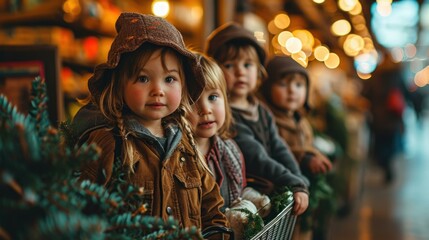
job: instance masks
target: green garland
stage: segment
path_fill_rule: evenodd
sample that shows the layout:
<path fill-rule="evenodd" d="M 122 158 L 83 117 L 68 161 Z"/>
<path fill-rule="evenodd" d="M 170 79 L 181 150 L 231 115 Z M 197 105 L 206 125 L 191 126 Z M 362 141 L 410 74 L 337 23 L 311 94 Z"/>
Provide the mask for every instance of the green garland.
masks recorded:
<path fill-rule="evenodd" d="M 276 216 L 293 201 L 293 194 L 288 187 L 280 187 L 273 192 L 270 197 L 272 206 L 271 214 L 267 218 L 268 222 L 269 221 Z"/>

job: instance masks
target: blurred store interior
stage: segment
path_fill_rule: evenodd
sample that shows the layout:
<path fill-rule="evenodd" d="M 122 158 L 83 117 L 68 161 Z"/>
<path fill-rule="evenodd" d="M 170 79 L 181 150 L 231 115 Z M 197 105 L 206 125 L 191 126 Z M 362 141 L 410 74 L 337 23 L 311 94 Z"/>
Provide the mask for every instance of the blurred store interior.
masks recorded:
<path fill-rule="evenodd" d="M 115 33 L 115 21 L 121 12 L 130 11 L 157 15 L 166 18 L 182 32 L 186 44 L 196 50 L 203 50 L 205 40 L 212 30 L 229 21 L 239 22 L 252 31 L 270 55 L 281 54 L 289 55 L 309 70 L 312 80 L 312 89 L 310 99 L 315 110 L 312 123 L 317 131 L 331 136 L 347 155 L 339 164 L 337 171 L 343 171 L 343 181 L 341 203 L 337 214 L 331 218 L 325 239 L 357 239 L 361 240 L 396 239 L 429 239 L 428 221 L 429 197 L 422 184 L 429 176 L 424 156 L 428 156 L 427 146 L 429 142 L 429 97 L 429 38 L 429 0 L 218 0 L 0 0 L 0 93 L 8 95 L 18 105 L 25 97 L 20 89 L 30 86 L 28 79 L 39 73 L 46 78 L 50 100 L 51 120 L 55 122 L 71 119 L 80 106 L 76 99 L 85 97 L 87 93 L 87 81 L 96 65 L 105 61 Z M 372 122 L 379 111 L 376 106 L 387 93 L 383 90 L 396 84 L 401 88 L 404 104 L 399 121 L 403 123 L 394 162 L 395 179 L 387 179 L 371 159 L 373 128 Z M 328 107 L 334 108 L 335 123 L 326 116 Z M 342 133 L 347 139 L 347 144 L 339 138 L 334 138 Z M 345 132 L 339 132 L 339 126 L 345 126 Z M 325 147 L 322 140 L 319 147 Z"/>

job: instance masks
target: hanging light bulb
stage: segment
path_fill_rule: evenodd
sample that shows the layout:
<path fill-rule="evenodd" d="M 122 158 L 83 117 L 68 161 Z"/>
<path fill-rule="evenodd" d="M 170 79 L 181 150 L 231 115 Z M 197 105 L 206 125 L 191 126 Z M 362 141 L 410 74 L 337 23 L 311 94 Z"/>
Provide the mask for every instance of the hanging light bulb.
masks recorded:
<path fill-rule="evenodd" d="M 169 9 L 170 9 L 168 0 L 154 0 L 152 3 L 152 11 L 154 15 L 165 18 L 169 13 Z"/>
<path fill-rule="evenodd" d="M 301 51 L 302 49 L 302 44 L 301 40 L 295 37 L 290 37 L 286 42 L 286 46 L 285 46 L 288 51 L 293 54 L 293 53 L 297 53 Z"/>

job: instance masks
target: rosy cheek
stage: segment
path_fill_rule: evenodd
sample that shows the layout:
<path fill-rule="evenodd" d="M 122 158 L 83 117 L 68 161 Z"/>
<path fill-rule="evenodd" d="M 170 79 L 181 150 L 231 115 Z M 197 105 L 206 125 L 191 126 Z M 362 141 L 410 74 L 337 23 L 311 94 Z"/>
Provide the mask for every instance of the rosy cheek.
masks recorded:
<path fill-rule="evenodd" d="M 127 93 L 134 96 L 135 95 L 139 95 L 139 96 L 143 94 L 144 94 L 144 90 L 141 89 L 136 87 L 132 88 L 134 87 L 130 87 L 127 89 Z"/>
<path fill-rule="evenodd" d="M 170 102 L 174 105 L 175 105 L 179 106 L 181 102 L 181 96 L 182 92 L 179 90 L 180 91 L 175 91 L 171 94 L 170 98 Z"/>

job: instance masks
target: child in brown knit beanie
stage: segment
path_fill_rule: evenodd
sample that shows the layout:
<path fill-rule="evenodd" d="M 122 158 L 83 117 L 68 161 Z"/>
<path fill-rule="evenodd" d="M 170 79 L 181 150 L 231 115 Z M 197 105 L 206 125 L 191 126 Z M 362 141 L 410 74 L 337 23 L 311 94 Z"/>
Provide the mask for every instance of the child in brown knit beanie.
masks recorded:
<path fill-rule="evenodd" d="M 259 83 L 265 76 L 264 64 L 266 55 L 264 50 L 250 31 L 235 23 L 227 23 L 212 32 L 208 38 L 206 48 L 206 53 L 214 58 L 222 68 L 226 79 L 230 104 L 235 122 L 234 127 L 237 133 L 234 139 L 243 152 L 246 166 L 246 176 L 270 181 L 277 187 L 287 186 L 292 190 L 295 202 L 293 210 L 295 214 L 300 215 L 308 208 L 308 181 L 302 174 L 289 148 L 279 136 L 273 117 L 268 108 L 261 104 L 254 95 Z"/>
<path fill-rule="evenodd" d="M 276 56 L 269 60 L 267 67 L 268 79 L 261 85 L 260 94 L 265 103 L 269 106 L 276 119 L 276 123 L 282 138 L 287 142 L 291 149 L 302 170 L 314 174 L 324 174 L 330 171 L 332 167 L 331 162 L 313 146 L 313 132 L 309 122 L 305 117 L 305 113 L 309 108 L 308 100 L 309 86 L 309 76 L 305 68 L 291 58 L 286 56 Z"/>
<path fill-rule="evenodd" d="M 98 65 L 88 83 L 90 92 L 89 104 L 80 109 L 72 122 L 79 137 L 79 143 L 96 143 L 100 149 L 100 158 L 84 167 L 80 177 L 107 186 L 115 175 L 112 171 L 115 161 L 119 161 L 128 182 L 142 188 L 147 210 L 145 214 L 160 217 L 165 220 L 174 217 L 182 228 L 194 226 L 200 229 L 215 225 L 227 226 L 226 216 L 219 209 L 224 205 L 219 189 L 204 160 L 198 152 L 187 120 L 184 116 L 191 108 L 191 104 L 198 99 L 205 85 L 205 81 L 198 58 L 186 48 L 180 33 L 175 27 L 162 18 L 136 13 L 122 13 L 116 23 L 117 35 L 112 44 L 106 63 Z"/>
<path fill-rule="evenodd" d="M 325 188 L 331 188 L 326 181 L 326 175 L 332 168 L 332 163 L 327 157 L 314 147 L 313 136 L 313 130 L 305 115 L 310 108 L 308 103 L 310 80 L 307 70 L 297 62 L 288 56 L 275 56 L 268 61 L 266 68 L 268 76 L 267 80 L 262 84 L 259 90 L 261 98 L 273 112 L 280 136 L 288 143 L 303 173 L 310 181 L 311 186 L 310 191 L 315 194 L 312 199 L 317 198 L 321 191 L 318 187 L 323 182 Z M 312 226 L 321 226 L 322 216 L 315 217 L 314 213 L 318 207 L 321 200 L 317 199 L 317 201 L 310 201 L 310 205 L 309 209 L 299 221 L 295 230 L 293 239 L 306 239 L 307 233 L 311 233 L 311 229 L 304 229 L 308 224 L 303 221 L 312 221 Z M 316 231 L 312 234 L 320 234 L 320 231 Z M 319 221 L 316 225 L 315 221 Z"/>

